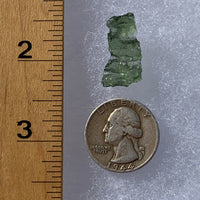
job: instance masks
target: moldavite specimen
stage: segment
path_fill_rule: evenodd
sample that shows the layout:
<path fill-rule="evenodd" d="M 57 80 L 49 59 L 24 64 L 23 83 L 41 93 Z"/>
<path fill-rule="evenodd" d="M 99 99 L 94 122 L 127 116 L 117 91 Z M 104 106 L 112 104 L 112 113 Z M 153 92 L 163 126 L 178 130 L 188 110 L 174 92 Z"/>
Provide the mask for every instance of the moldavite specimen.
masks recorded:
<path fill-rule="evenodd" d="M 132 83 L 141 80 L 142 67 L 141 66 L 141 58 L 142 58 L 140 45 L 139 41 L 135 38 L 136 32 L 136 27 L 134 15 L 131 13 L 121 16 L 115 16 L 111 18 L 107 21 L 107 25 L 110 30 L 108 34 L 109 50 L 111 54 L 111 57 L 106 66 L 104 70 L 104 74 L 103 76 L 102 83 L 104 87 L 115 86 L 128 86 Z"/>

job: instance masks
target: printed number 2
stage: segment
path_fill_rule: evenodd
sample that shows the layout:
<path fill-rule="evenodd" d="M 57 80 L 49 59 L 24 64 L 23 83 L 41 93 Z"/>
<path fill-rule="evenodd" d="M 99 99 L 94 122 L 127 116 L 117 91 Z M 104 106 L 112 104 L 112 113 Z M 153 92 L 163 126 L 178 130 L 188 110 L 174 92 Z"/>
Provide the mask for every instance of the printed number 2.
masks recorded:
<path fill-rule="evenodd" d="M 26 53 L 30 51 L 32 49 L 32 45 L 30 41 L 22 41 L 20 42 L 19 42 L 18 46 L 21 47 L 25 42 L 28 46 L 28 48 L 21 53 L 18 57 L 19 58 L 32 58 L 32 56 L 30 55 L 26 55 Z"/>
<path fill-rule="evenodd" d="M 20 133 L 17 134 L 19 138 L 25 139 L 31 137 L 32 133 L 31 129 L 30 131 L 31 123 L 30 122 L 26 120 L 21 120 L 23 121 L 19 121 L 17 124 L 17 126 L 20 126 L 25 123 L 26 124 L 28 125 L 22 129 L 25 130 L 28 132 L 28 134 L 24 136 Z"/>

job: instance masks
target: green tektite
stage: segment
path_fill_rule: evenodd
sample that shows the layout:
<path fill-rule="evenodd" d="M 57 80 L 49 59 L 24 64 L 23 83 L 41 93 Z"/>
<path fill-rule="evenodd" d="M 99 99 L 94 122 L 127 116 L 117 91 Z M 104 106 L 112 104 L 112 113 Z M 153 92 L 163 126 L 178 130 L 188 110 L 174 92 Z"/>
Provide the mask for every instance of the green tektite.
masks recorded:
<path fill-rule="evenodd" d="M 141 57 L 142 59 L 140 44 L 136 37 L 136 28 L 134 15 L 131 13 L 121 16 L 115 16 L 111 18 L 107 21 L 107 25 L 110 30 L 108 34 L 109 50 L 111 54 L 111 57 L 106 66 L 104 70 L 104 74 L 103 76 L 102 83 L 104 87 L 123 86 L 128 86 L 133 83 L 141 80 L 142 67 L 141 64 Z"/>

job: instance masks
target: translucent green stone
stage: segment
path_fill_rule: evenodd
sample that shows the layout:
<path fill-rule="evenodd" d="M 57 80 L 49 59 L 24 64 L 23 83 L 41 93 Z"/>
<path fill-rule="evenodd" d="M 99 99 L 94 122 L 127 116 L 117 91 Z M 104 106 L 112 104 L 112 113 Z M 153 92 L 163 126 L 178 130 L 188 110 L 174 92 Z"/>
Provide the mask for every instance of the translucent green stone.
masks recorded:
<path fill-rule="evenodd" d="M 131 13 L 121 16 L 115 16 L 111 18 L 107 21 L 107 25 L 110 30 L 108 34 L 109 50 L 111 54 L 111 57 L 106 66 L 104 70 L 104 74 L 103 76 L 102 83 L 104 87 L 115 86 L 128 86 L 133 83 L 141 80 L 142 76 L 141 77 L 142 70 L 141 61 L 142 57 L 141 53 L 140 42 L 136 38 L 136 28 L 134 15 Z"/>

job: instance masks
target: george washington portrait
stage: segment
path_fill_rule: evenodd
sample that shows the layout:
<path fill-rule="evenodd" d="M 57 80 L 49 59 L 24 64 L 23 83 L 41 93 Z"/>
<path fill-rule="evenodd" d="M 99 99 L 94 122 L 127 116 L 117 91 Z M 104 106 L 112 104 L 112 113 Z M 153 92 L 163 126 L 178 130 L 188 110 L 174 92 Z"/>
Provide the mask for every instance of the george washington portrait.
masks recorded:
<path fill-rule="evenodd" d="M 132 162 L 136 160 L 140 160 L 143 158 L 144 152 L 144 147 L 140 146 L 139 145 L 139 139 L 142 138 L 143 134 L 141 127 L 141 122 L 139 117 L 137 113 L 131 109 L 127 107 L 122 107 L 115 109 L 109 116 L 107 121 L 103 129 L 103 133 L 105 134 L 105 142 L 108 143 L 113 146 L 114 150 L 114 153 L 111 162 L 118 163 L 128 163 Z"/>

